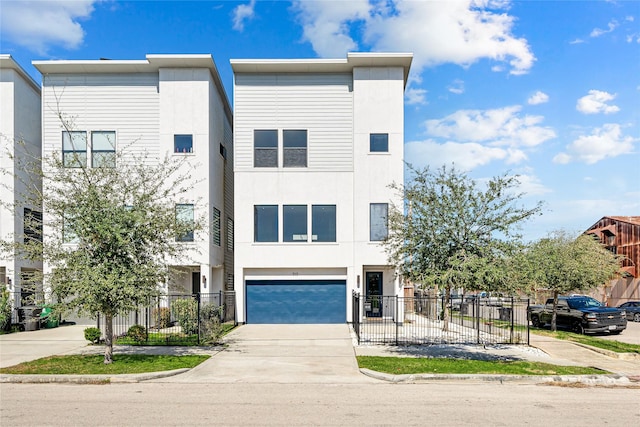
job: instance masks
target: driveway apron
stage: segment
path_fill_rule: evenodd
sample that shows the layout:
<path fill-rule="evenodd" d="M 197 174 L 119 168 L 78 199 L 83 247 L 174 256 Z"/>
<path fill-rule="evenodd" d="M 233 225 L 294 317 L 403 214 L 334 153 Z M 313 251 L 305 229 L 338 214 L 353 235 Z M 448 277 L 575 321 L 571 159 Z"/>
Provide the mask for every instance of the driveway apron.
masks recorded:
<path fill-rule="evenodd" d="M 226 337 L 226 348 L 189 372 L 177 376 L 156 380 L 162 382 L 227 383 L 356 383 L 376 382 L 359 372 L 349 328 L 347 324 L 299 325 L 274 325 L 250 324 L 239 327 Z"/>

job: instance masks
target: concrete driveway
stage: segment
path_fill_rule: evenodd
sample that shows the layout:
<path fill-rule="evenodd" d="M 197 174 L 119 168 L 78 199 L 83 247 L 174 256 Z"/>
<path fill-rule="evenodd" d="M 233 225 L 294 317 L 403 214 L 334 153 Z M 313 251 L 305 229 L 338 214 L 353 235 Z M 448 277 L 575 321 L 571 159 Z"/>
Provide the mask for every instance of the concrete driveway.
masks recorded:
<path fill-rule="evenodd" d="M 360 373 L 357 364 L 350 330 L 348 324 L 304 325 L 256 325 L 250 324 L 239 327 L 229 334 L 225 340 L 229 347 L 213 356 L 207 361 L 186 373 L 173 377 L 155 380 L 159 382 L 231 383 L 317 383 L 346 384 L 376 382 Z"/>

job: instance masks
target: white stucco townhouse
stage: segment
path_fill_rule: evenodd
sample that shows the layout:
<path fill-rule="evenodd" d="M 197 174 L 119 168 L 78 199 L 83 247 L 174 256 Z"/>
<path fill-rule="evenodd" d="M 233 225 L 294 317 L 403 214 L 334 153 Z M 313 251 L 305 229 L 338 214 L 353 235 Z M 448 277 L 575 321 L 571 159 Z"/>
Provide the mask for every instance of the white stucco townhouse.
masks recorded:
<path fill-rule="evenodd" d="M 1 54 L 0 59 L 0 202 L 0 237 L 5 241 L 20 240 L 31 237 L 41 238 L 41 231 L 35 224 L 41 216 L 41 207 L 30 200 L 28 187 L 40 188 L 41 182 L 37 173 L 33 173 L 34 160 L 40 155 L 41 145 L 41 88 L 9 54 Z M 6 253 L 0 253 L 0 286 L 6 286 L 14 300 L 14 306 L 19 307 L 37 290 L 33 281 L 28 279 L 33 276 L 33 272 L 42 268 L 41 263 L 25 260 L 14 250 Z M 35 219 L 25 221 L 25 216 Z"/>
<path fill-rule="evenodd" d="M 391 202 L 402 207 L 402 198 L 387 186 L 393 182 L 403 183 L 404 95 L 412 55 L 401 53 L 349 53 L 346 59 L 254 60 L 240 59 L 231 61 L 234 74 L 234 126 L 235 218 L 238 225 L 235 235 L 235 287 L 237 299 L 237 320 L 242 323 L 342 323 L 351 321 L 353 291 L 368 296 L 401 295 L 402 285 L 380 244 L 387 234 L 387 214 Z M 366 306 L 364 316 L 394 316 L 393 308 L 374 303 Z"/>
<path fill-rule="evenodd" d="M 209 221 L 205 232 L 183 236 L 177 244 L 190 246 L 188 262 L 173 266 L 175 272 L 165 290 L 171 293 L 214 293 L 233 288 L 233 187 L 232 110 L 211 55 L 148 55 L 142 60 L 53 60 L 32 62 L 42 75 L 42 104 L 43 154 L 79 152 L 89 168 L 106 152 L 118 151 L 144 153 L 156 158 L 163 158 L 167 153 L 178 161 L 186 157 L 189 164 L 195 167 L 192 173 L 195 182 L 185 199 L 176 201 L 176 215 L 184 221 L 203 216 Z M 65 130 L 57 116 L 58 112 L 73 119 L 73 130 Z M 47 212 L 44 212 L 44 236 L 49 236 Z M 45 273 L 51 267 L 44 265 Z"/>

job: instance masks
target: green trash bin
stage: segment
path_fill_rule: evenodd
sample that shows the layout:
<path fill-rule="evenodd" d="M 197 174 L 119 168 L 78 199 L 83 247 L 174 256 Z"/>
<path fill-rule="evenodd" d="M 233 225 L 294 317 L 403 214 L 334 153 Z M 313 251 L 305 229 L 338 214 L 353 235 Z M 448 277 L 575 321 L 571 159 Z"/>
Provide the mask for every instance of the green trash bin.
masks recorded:
<path fill-rule="evenodd" d="M 59 326 L 59 321 L 56 315 L 53 314 L 53 310 L 51 306 L 47 305 L 43 305 L 42 311 L 40 315 L 40 321 L 42 325 L 46 328 L 54 328 Z"/>

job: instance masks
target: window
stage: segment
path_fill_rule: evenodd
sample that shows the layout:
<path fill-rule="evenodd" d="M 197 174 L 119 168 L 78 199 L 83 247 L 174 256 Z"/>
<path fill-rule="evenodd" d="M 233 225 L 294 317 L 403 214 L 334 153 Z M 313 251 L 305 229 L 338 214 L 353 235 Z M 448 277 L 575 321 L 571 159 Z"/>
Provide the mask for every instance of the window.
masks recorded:
<path fill-rule="evenodd" d="M 278 205 L 256 205 L 254 208 L 254 242 L 278 242 Z"/>
<path fill-rule="evenodd" d="M 225 146 L 221 143 L 219 145 L 219 151 L 221 156 L 225 159 L 227 159 L 227 150 Z"/>
<path fill-rule="evenodd" d="M 87 167 L 87 133 L 84 131 L 63 131 L 63 166 L 73 168 Z"/>
<path fill-rule="evenodd" d="M 193 153 L 193 136 L 189 134 L 190 135 L 184 134 L 175 134 L 174 137 L 174 153 Z"/>
<path fill-rule="evenodd" d="M 388 232 L 388 224 L 387 220 L 388 216 L 388 204 L 384 203 L 372 203 L 370 206 L 370 241 L 381 241 L 387 238 Z"/>
<path fill-rule="evenodd" d="M 278 167 L 278 134 L 277 130 L 254 130 L 254 167 Z"/>
<path fill-rule="evenodd" d="M 388 134 L 384 133 L 375 133 L 370 135 L 370 152 L 388 152 Z"/>
<path fill-rule="evenodd" d="M 115 138 L 117 134 L 113 131 L 95 131 L 91 133 L 92 141 L 92 150 L 91 155 L 92 167 L 115 167 L 116 159 L 115 155 L 116 143 Z"/>
<path fill-rule="evenodd" d="M 229 251 L 233 251 L 234 249 L 234 222 L 231 218 L 227 218 L 227 250 Z"/>
<path fill-rule="evenodd" d="M 79 239 L 77 235 L 73 229 L 74 226 L 72 218 L 68 215 L 63 215 L 63 224 L 62 237 L 63 243 L 74 244 L 79 243 Z"/>
<path fill-rule="evenodd" d="M 283 167 L 307 167 L 307 130 L 283 130 Z"/>
<path fill-rule="evenodd" d="M 213 210 L 212 224 L 212 228 L 213 244 L 217 246 L 221 246 L 221 215 L 220 210 L 214 207 Z"/>
<path fill-rule="evenodd" d="M 176 219 L 178 227 L 180 231 L 179 235 L 176 237 L 176 241 L 183 242 L 194 242 L 194 204 L 176 204 Z"/>
<path fill-rule="evenodd" d="M 23 213 L 23 221 L 24 241 L 26 242 L 32 240 L 39 242 L 42 242 L 42 212 L 36 211 L 29 208 L 24 208 Z"/>
<path fill-rule="evenodd" d="M 283 242 L 305 242 L 308 240 L 307 231 L 307 205 L 283 205 Z"/>
<path fill-rule="evenodd" d="M 312 241 L 317 242 L 336 242 L 336 205 L 312 205 Z"/>

